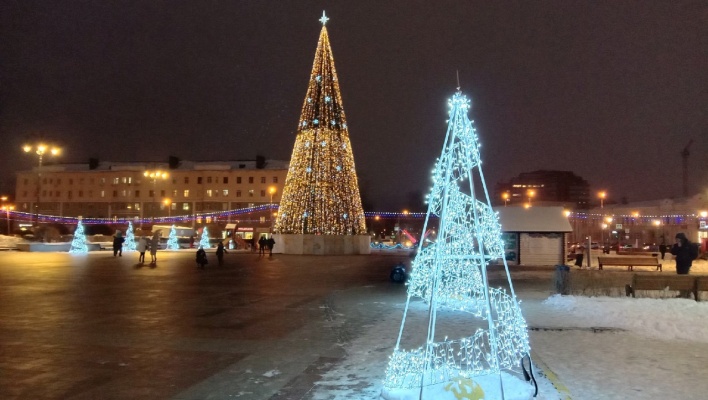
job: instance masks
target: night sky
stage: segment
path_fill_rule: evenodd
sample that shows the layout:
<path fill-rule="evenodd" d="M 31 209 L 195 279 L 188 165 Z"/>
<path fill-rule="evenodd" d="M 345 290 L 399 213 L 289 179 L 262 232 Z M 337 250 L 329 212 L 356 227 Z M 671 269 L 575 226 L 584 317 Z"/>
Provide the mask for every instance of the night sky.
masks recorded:
<path fill-rule="evenodd" d="M 480 136 L 484 172 L 490 188 L 521 173 L 541 169 L 570 170 L 589 181 L 593 191 L 606 189 L 610 201 L 680 197 L 682 193 L 682 151 L 690 139 L 690 194 L 708 190 L 708 3 L 704 1 L 391 1 L 369 0 L 345 1 L 206 1 L 62 1 L 0 0 L 0 137 L 3 149 L 0 164 L 1 192 L 14 193 L 14 172 L 36 166 L 37 157 L 24 154 L 20 147 L 25 140 L 42 137 L 56 141 L 65 148 L 61 162 L 87 162 L 90 157 L 113 161 L 165 161 L 171 155 L 190 160 L 254 159 L 257 153 L 273 159 L 289 159 L 318 39 L 322 11 L 326 9 L 330 36 L 366 211 L 398 211 L 429 190 L 431 165 L 440 153 L 446 128 L 447 100 L 456 91 L 458 70 L 462 91 L 473 99 L 471 114 Z"/>

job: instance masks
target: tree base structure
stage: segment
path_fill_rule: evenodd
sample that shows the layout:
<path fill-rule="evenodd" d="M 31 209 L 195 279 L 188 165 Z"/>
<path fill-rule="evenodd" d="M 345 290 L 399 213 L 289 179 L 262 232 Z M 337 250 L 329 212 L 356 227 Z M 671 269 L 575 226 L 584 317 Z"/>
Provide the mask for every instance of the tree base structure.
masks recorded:
<path fill-rule="evenodd" d="M 361 254 L 370 254 L 371 250 L 370 245 L 370 236 L 366 235 L 324 235 L 302 234 L 274 234 L 273 237 L 276 243 L 273 250 L 273 253 L 312 255 L 338 255 Z"/>

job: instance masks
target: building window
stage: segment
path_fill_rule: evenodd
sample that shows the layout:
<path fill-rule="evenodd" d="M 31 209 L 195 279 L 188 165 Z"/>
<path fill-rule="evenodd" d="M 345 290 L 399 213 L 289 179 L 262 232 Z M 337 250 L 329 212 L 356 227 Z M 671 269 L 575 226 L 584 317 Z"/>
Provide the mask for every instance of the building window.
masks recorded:
<path fill-rule="evenodd" d="M 70 178 L 69 180 L 69 184 L 72 185 L 73 185 L 73 178 Z"/>
<path fill-rule="evenodd" d="M 207 183 L 212 183 L 212 177 L 207 177 Z"/>
<path fill-rule="evenodd" d="M 99 184 L 105 184 L 106 181 L 104 177 L 100 178 L 99 182 L 101 183 Z"/>
<path fill-rule="evenodd" d="M 118 192 L 117 190 L 113 190 L 113 196 L 114 198 L 118 197 Z"/>
<path fill-rule="evenodd" d="M 197 184 L 202 184 L 202 177 L 198 177 L 197 180 Z"/>
<path fill-rule="evenodd" d="M 135 197 L 138 198 L 140 197 L 140 190 L 135 190 Z"/>
<path fill-rule="evenodd" d="M 248 192 L 248 196 L 250 197 L 254 197 L 254 190 L 252 189 L 251 188 Z"/>
<path fill-rule="evenodd" d="M 140 209 L 140 203 L 134 203 L 134 209 L 137 211 L 141 210 Z"/>
<path fill-rule="evenodd" d="M 241 195 L 241 190 L 237 190 L 236 193 L 236 197 L 241 197 L 242 193 Z"/>
<path fill-rule="evenodd" d="M 83 192 L 84 191 L 80 190 L 78 192 L 78 197 L 81 198 L 83 197 Z"/>
<path fill-rule="evenodd" d="M 266 218 L 265 216 L 261 216 L 260 219 L 260 223 L 264 223 L 266 222 Z"/>
<path fill-rule="evenodd" d="M 155 197 L 155 193 L 154 190 L 149 190 L 148 195 L 148 197 Z"/>
<path fill-rule="evenodd" d="M 225 197 L 229 195 L 229 190 L 227 189 L 223 189 L 222 191 L 222 195 Z"/>
<path fill-rule="evenodd" d="M 223 177 L 223 184 L 228 184 L 228 177 Z"/>
<path fill-rule="evenodd" d="M 166 198 L 166 192 L 165 190 L 161 190 L 160 192 L 160 196 L 164 198 L 165 196 Z"/>
<path fill-rule="evenodd" d="M 272 183 L 278 183 L 278 178 L 277 176 L 273 176 L 272 179 Z"/>
<path fill-rule="evenodd" d="M 184 189 L 183 196 L 184 198 L 188 198 L 189 196 L 189 191 L 187 188 L 185 191 Z"/>
<path fill-rule="evenodd" d="M 128 197 L 128 191 L 124 190 L 123 189 L 121 193 L 122 197 Z"/>
<path fill-rule="evenodd" d="M 56 191 L 55 193 L 55 197 L 60 197 L 60 191 Z M 91 191 L 89 191 L 89 197 L 92 196 Z"/>
<path fill-rule="evenodd" d="M 105 191 L 103 190 L 100 191 L 100 196 L 101 198 L 105 198 Z"/>
<path fill-rule="evenodd" d="M 264 175 L 262 178 L 261 176 L 260 182 L 263 184 L 267 183 L 266 182 L 266 178 Z"/>
<path fill-rule="evenodd" d="M 212 191 L 213 190 L 209 189 L 207 190 L 206 191 L 206 196 L 208 197 L 212 197 Z"/>
<path fill-rule="evenodd" d="M 249 177 L 249 183 L 252 183 L 250 184 L 254 183 L 254 177 Z"/>
<path fill-rule="evenodd" d="M 172 197 L 175 198 L 178 196 L 178 192 L 177 190 L 173 190 L 172 193 Z"/>
<path fill-rule="evenodd" d="M 185 184 L 189 184 L 189 177 L 184 177 L 184 182 Z"/>
<path fill-rule="evenodd" d="M 68 195 L 68 199 L 72 199 L 73 198 L 72 193 L 72 191 L 68 191 L 67 193 Z"/>
<path fill-rule="evenodd" d="M 114 179 L 113 177 L 113 184 L 118 184 L 120 183 L 120 179 L 119 177 L 115 177 Z M 71 181 L 70 179 L 70 183 L 72 183 Z"/>
<path fill-rule="evenodd" d="M 186 211 L 188 211 L 190 207 L 189 208 L 189 203 L 183 203 L 182 205 L 182 209 Z"/>
<path fill-rule="evenodd" d="M 266 191 L 265 190 L 261 190 L 260 192 L 260 196 L 263 197 L 267 196 L 266 195 Z"/>
<path fill-rule="evenodd" d="M 241 177 L 237 177 L 236 179 L 236 183 L 239 184 L 243 183 L 242 182 L 242 178 Z M 27 180 L 25 180 L 25 184 L 27 184 Z"/>

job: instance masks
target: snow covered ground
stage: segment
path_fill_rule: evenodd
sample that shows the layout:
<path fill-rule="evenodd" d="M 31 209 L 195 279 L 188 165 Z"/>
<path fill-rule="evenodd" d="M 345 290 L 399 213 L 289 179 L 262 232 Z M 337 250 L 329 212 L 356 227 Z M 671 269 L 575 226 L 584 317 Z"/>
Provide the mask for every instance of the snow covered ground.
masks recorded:
<path fill-rule="evenodd" d="M 626 298 L 562 296 L 539 291 L 516 292 L 522 300 L 521 306 L 529 326 L 532 351 L 539 387 L 538 399 L 708 399 L 708 380 L 704 379 L 708 358 L 708 303 L 685 299 Z M 344 362 L 328 372 L 318 384 L 313 399 L 379 399 L 387 362 L 397 336 L 405 300 L 401 297 L 400 302 L 385 305 L 392 309 L 385 317 L 365 327 L 365 333 L 344 345 L 348 356 Z M 708 274 L 708 262 L 698 260 L 691 269 L 691 274 Z M 410 312 L 422 312 L 426 307 L 420 302 L 413 305 Z M 673 273 L 673 261 L 667 260 L 664 273 Z M 429 398 L 442 399 L 441 394 Z"/>

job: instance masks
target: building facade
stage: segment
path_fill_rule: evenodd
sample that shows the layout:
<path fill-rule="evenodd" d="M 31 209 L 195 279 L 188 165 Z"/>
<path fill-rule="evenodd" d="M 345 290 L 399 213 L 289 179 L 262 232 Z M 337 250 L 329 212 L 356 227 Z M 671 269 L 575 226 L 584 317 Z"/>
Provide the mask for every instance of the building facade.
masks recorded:
<path fill-rule="evenodd" d="M 127 163 L 89 161 L 85 164 L 56 164 L 17 173 L 16 196 L 17 211 L 30 213 L 69 217 L 100 218 L 137 218 L 144 219 L 173 216 L 196 216 L 200 214 L 273 204 L 279 203 L 288 167 L 288 161 L 266 160 L 260 157 L 256 160 L 198 162 L 173 159 L 166 163 L 131 162 Z"/>
<path fill-rule="evenodd" d="M 497 183 L 493 203 L 497 205 L 516 205 L 526 203 L 534 204 L 559 205 L 575 209 L 585 209 L 589 208 L 590 186 L 586 180 L 569 171 L 538 170 L 533 172 L 522 173 L 506 182 Z"/>

